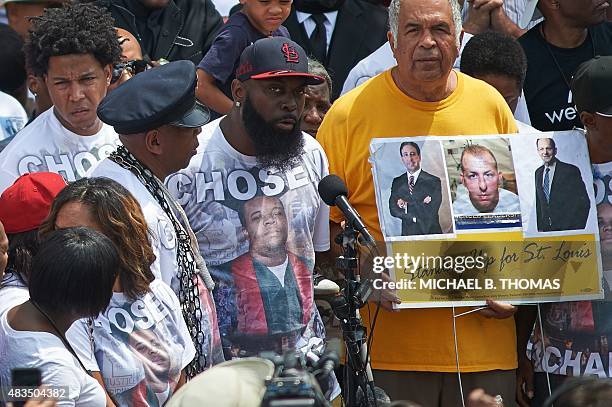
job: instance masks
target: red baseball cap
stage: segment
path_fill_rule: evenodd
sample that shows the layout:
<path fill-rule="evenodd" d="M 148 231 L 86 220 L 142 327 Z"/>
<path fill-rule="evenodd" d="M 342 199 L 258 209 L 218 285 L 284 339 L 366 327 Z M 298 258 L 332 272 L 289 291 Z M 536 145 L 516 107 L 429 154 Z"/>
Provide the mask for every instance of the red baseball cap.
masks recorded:
<path fill-rule="evenodd" d="M 315 85 L 323 83 L 325 79 L 319 76 L 309 73 L 307 54 L 301 46 L 293 41 L 285 37 L 268 37 L 256 41 L 244 49 L 241 55 L 239 66 L 236 71 L 236 78 L 241 81 L 245 81 L 249 79 L 273 79 L 281 77 L 303 77 L 308 85 Z"/>
<path fill-rule="evenodd" d="M 9 188 L 4 191 L 0 197 L 0 220 L 3 224 L 7 234 L 21 233 L 37 229 L 50 212 L 51 205 L 56 196 L 67 184 L 61 176 L 55 173 L 45 172 L 23 174 Z"/>

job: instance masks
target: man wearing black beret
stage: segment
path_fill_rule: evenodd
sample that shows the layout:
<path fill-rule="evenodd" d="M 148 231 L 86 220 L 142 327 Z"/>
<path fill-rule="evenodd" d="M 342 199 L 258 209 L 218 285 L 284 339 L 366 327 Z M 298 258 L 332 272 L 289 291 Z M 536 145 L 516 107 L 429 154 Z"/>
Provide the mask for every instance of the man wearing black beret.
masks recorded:
<path fill-rule="evenodd" d="M 154 274 L 170 286 L 177 295 L 181 303 L 184 318 L 196 347 L 196 357 L 186 369 L 186 375 L 190 377 L 223 360 L 215 309 L 211 291 L 214 285 L 197 247 L 197 242 L 184 213 L 164 187 L 163 180 L 169 175 L 187 166 L 198 145 L 197 137 L 203 124 L 208 122 L 210 114 L 196 103 L 195 96 L 196 77 L 194 64 L 190 61 L 176 61 L 141 73 L 113 90 L 99 105 L 98 115 L 102 121 L 114 127 L 123 145 L 97 166 L 89 175 L 94 177 L 103 176 L 116 180 L 132 193 L 141 205 L 151 234 L 156 260 L 152 267 Z"/>

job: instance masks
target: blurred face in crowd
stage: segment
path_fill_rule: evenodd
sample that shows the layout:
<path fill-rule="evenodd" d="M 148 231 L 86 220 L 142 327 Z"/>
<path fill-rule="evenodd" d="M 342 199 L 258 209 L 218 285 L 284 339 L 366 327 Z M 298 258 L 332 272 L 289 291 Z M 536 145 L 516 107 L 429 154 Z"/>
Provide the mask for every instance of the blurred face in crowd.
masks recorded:
<path fill-rule="evenodd" d="M 448 0 L 403 0 L 400 6 L 397 41 L 394 40 L 390 32 L 388 36 L 392 47 L 395 58 L 398 64 L 399 75 L 405 83 L 418 85 L 421 81 L 446 81 L 458 54 L 458 50 L 451 8 Z"/>
<path fill-rule="evenodd" d="M 37 17 L 43 14 L 44 9 L 52 7 L 60 7 L 61 3 L 57 1 L 56 2 L 48 1 L 43 1 L 39 2 L 15 2 L 7 3 L 5 6 L 7 13 L 9 24 L 24 40 L 28 34 L 28 30 L 31 26 L 29 19 L 29 17 Z"/>
<path fill-rule="evenodd" d="M 414 173 L 420 169 L 421 158 L 415 147 L 411 145 L 404 145 L 401 150 L 401 158 L 403 163 L 406 168 L 410 173 Z"/>
<path fill-rule="evenodd" d="M 160 150 L 158 152 L 162 162 L 165 167 L 166 176 L 187 167 L 191 158 L 195 155 L 199 144 L 197 136 L 201 133 L 201 127 L 193 128 L 187 128 L 168 125 L 164 125 L 157 129 L 153 130 L 156 134 L 156 143 Z"/>
<path fill-rule="evenodd" d="M 292 0 L 240 0 L 240 2 L 243 6 L 242 12 L 244 12 L 253 26 L 259 31 L 266 35 L 278 29 L 281 24 L 286 20 L 289 15 L 291 8 Z"/>
<path fill-rule="evenodd" d="M 602 242 L 606 242 L 606 246 L 609 248 L 612 244 L 612 204 L 605 202 L 597 205 L 597 212 L 599 229 L 600 235 L 600 239 Z"/>
<path fill-rule="evenodd" d="M 609 145 L 609 141 L 612 140 L 612 117 L 607 115 L 603 115 L 599 113 L 592 113 L 584 111 L 579 114 L 587 132 L 587 138 L 590 144 L 592 144 L 600 146 Z"/>
<path fill-rule="evenodd" d="M 170 0 L 139 0 L 141 4 L 148 8 L 153 9 L 163 8 L 167 6 Z"/>
<path fill-rule="evenodd" d="M 462 183 L 468 191 L 470 200 L 475 208 L 480 212 L 489 212 L 494 210 L 498 203 L 499 199 L 499 186 L 500 176 L 494 158 L 486 152 L 478 155 L 464 154 L 462 162 L 463 169 L 460 177 Z"/>
<path fill-rule="evenodd" d="M 553 139 L 545 138 L 543 139 L 538 139 L 536 144 L 538 149 L 538 153 L 545 164 L 552 164 L 557 152 Z"/>
<path fill-rule="evenodd" d="M 601 0 L 557 0 L 558 6 L 557 10 L 566 21 L 572 22 L 579 27 L 589 27 L 603 22 L 606 18 L 606 13 L 609 6 L 608 2 Z"/>
<path fill-rule="evenodd" d="M 93 135 L 99 131 L 102 125 L 96 114 L 96 110 L 100 102 L 106 94 L 107 88 L 110 83 L 112 69 L 110 65 L 102 66 L 92 54 L 68 54 L 70 55 L 54 56 L 50 57 L 45 81 L 56 115 L 64 127 L 77 134 L 84 136 Z"/>
<path fill-rule="evenodd" d="M 2 279 L 8 260 L 8 252 L 9 242 L 2 223 L 0 221 L 0 280 Z"/>
<path fill-rule="evenodd" d="M 509 76 L 500 74 L 488 74 L 486 75 L 475 75 L 475 77 L 486 82 L 497 90 L 504 98 L 510 109 L 513 113 L 516 110 L 521 93 L 521 88 L 517 82 L 517 80 Z"/>
<path fill-rule="evenodd" d="M 121 54 L 121 63 L 127 63 L 131 61 L 142 61 L 143 57 L 139 43 L 133 35 L 124 29 L 117 28 L 117 34 L 119 42 L 121 46 L 122 53 Z M 107 91 L 109 92 L 128 80 L 135 74 L 138 73 L 126 68 L 119 70 L 116 65 L 113 69 L 113 77 Z"/>
<path fill-rule="evenodd" d="M 241 115 L 244 128 L 251 139 L 257 160 L 262 167 L 275 167 L 281 169 L 288 169 L 303 152 L 303 139 L 300 127 L 300 119 L 303 113 L 305 97 L 305 79 L 298 77 L 283 77 L 281 78 L 248 80 L 244 82 L 235 81 L 233 90 L 235 100 L 242 100 Z"/>
<path fill-rule="evenodd" d="M 137 40 L 129 31 L 117 27 L 117 35 L 122 49 L 121 60 L 125 62 L 130 61 L 143 59 L 141 48 Z"/>
<path fill-rule="evenodd" d="M 56 230 L 74 227 L 87 227 L 101 232 L 101 228 L 94 216 L 92 212 L 93 209 L 89 206 L 80 202 L 75 201 L 64 204 L 59 210 L 56 217 L 55 226 Z"/>
<path fill-rule="evenodd" d="M 315 137 L 319 127 L 322 122 L 325 115 L 331 106 L 329 88 L 326 82 L 318 85 L 310 85 L 305 88 L 305 105 L 301 120 L 301 130 Z"/>

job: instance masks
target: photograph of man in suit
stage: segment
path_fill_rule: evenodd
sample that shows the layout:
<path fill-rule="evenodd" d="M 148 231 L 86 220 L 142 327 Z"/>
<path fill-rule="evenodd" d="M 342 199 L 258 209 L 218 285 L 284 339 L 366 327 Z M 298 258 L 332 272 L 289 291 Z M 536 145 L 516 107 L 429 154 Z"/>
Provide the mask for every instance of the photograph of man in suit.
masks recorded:
<path fill-rule="evenodd" d="M 467 193 L 459 191 L 453 205 L 454 215 L 475 215 L 483 213 L 513 213 L 520 212 L 520 207 L 518 195 L 501 187 L 502 179 L 502 174 L 498 169 L 498 163 L 492 151 L 481 145 L 471 144 L 463 150 L 460 161 L 460 182 L 467 189 Z"/>
<path fill-rule="evenodd" d="M 421 169 L 421 153 L 420 148 L 415 142 L 403 142 L 400 146 L 400 155 L 407 172 L 395 178 L 392 183 L 389 205 L 391 215 L 402 220 L 402 236 L 441 234 L 442 232 L 439 220 L 439 210 L 442 201 L 441 186 L 441 179 Z"/>
<path fill-rule="evenodd" d="M 557 150 L 555 142 L 552 138 L 541 138 L 536 140 L 536 146 L 543 163 L 535 172 L 537 230 L 546 232 L 582 229 L 585 228 L 588 217 L 590 205 L 589 198 L 580 171 L 576 166 L 563 162 L 556 158 Z"/>

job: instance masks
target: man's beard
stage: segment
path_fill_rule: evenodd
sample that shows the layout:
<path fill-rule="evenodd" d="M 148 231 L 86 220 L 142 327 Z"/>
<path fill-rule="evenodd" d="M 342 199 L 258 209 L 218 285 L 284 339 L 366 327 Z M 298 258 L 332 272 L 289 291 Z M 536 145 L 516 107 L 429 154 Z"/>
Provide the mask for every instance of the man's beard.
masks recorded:
<path fill-rule="evenodd" d="M 247 96 L 243 104 L 242 119 L 247 133 L 253 142 L 255 150 L 255 156 L 261 168 L 275 167 L 281 171 L 286 171 L 299 162 L 300 157 L 303 153 L 304 140 L 300 128 L 300 124 L 299 117 L 289 114 L 284 117 L 279 118 L 280 121 L 289 117 L 296 120 L 296 124 L 291 131 L 284 131 L 274 127 L 274 123 L 266 122 L 256 110 Z"/>

